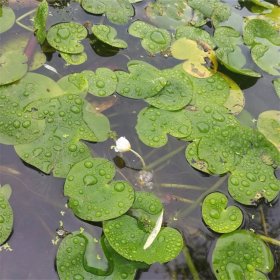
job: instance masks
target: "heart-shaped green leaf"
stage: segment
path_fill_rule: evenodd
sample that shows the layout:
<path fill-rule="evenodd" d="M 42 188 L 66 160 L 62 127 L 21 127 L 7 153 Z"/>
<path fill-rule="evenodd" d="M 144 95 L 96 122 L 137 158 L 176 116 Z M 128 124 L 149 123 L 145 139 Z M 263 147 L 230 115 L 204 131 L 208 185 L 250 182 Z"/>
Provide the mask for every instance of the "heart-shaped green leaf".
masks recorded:
<path fill-rule="evenodd" d="M 14 25 L 15 21 L 16 18 L 13 10 L 9 7 L 3 6 L 1 4 L 1 9 L 2 11 L 0 19 L 0 34 L 7 31 L 8 30 Z"/>
<path fill-rule="evenodd" d="M 212 254 L 212 270 L 218 280 L 247 279 L 268 279 L 266 274 L 273 270 L 274 263 L 273 256 L 268 246 L 256 235 L 250 231 L 242 230 L 238 230 L 231 233 L 225 234 L 218 238 Z"/>
<path fill-rule="evenodd" d="M 151 246 L 144 250 L 143 248 L 149 234 L 140 228 L 136 219 L 128 215 L 124 215 L 116 219 L 104 222 L 103 225 L 105 235 L 111 246 L 121 255 L 129 260 L 145 262 L 145 263 L 150 264 L 157 262 L 164 263 L 174 259 L 180 252 L 183 246 L 183 240 L 181 234 L 176 230 L 172 228 L 162 228 Z"/>
<path fill-rule="evenodd" d="M 66 61 L 67 64 L 72 65 L 79 65 L 83 63 L 87 60 L 87 54 L 84 52 L 76 54 L 72 54 L 64 53 L 61 52 L 60 54 L 62 58 Z"/>
<path fill-rule="evenodd" d="M 118 217 L 126 213 L 133 203 L 134 199 L 134 191 L 131 185 L 124 181 L 114 181 L 110 182 L 113 178 L 115 174 L 115 169 L 113 163 L 103 158 L 88 158 L 76 164 L 70 171 L 67 177 L 64 189 L 64 194 L 69 197 L 69 206 L 77 216 L 85 220 L 92 221 L 102 221 Z"/>
<path fill-rule="evenodd" d="M 203 201 L 202 208 L 202 216 L 205 223 L 214 231 L 220 233 L 228 233 L 233 231 L 240 227 L 242 223 L 243 217 L 242 211 L 238 207 L 234 206 L 226 207 L 228 201 L 227 197 L 223 194 L 218 192 L 214 192 L 206 196 Z"/>
<path fill-rule="evenodd" d="M 84 48 L 82 44 L 79 42 L 87 37 L 87 29 L 82 25 L 78 23 L 72 22 L 67 22 L 65 23 L 60 23 L 52 26 L 48 31 L 47 36 L 47 40 L 50 45 L 54 48 L 64 53 L 75 54 L 77 54 L 83 52 Z"/>

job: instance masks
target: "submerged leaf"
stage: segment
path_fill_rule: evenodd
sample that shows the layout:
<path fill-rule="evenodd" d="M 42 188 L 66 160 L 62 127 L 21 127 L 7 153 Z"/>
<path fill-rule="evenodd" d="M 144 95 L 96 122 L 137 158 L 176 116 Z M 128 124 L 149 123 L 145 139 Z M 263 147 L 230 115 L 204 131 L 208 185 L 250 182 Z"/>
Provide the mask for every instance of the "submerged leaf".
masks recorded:
<path fill-rule="evenodd" d="M 124 215 L 116 219 L 104 222 L 103 225 L 105 235 L 111 246 L 121 255 L 129 260 L 145 262 L 145 263 L 150 264 L 157 262 L 164 263 L 176 258 L 183 246 L 183 240 L 181 234 L 175 229 L 167 227 L 162 228 L 151 246 L 145 250 L 143 248 L 149 234 L 140 228 L 136 219 L 127 215 Z"/>
<path fill-rule="evenodd" d="M 81 4 L 84 10 L 90 13 L 97 14 L 103 14 L 105 13 L 109 21 L 113 23 L 122 25 L 127 23 L 130 17 L 134 16 L 134 11 L 133 7 L 130 3 L 129 0 L 82 0 Z"/>
<path fill-rule="evenodd" d="M 113 163 L 103 158 L 87 158 L 73 166 L 67 176 L 64 188 L 64 194 L 69 197 L 68 205 L 78 217 L 88 221 L 102 221 L 112 219 L 120 216 L 127 212 L 132 205 L 134 200 L 134 191 L 131 185 L 125 181 L 112 181 L 115 174 L 115 169 Z"/>
<path fill-rule="evenodd" d="M 7 31 L 14 25 L 16 17 L 14 12 L 10 7 L 2 6 L 2 4 L 1 5 L 0 9 L 1 7 L 0 25 L 0 34 Z"/>
<path fill-rule="evenodd" d="M 236 206 L 232 206 L 226 207 L 228 201 L 227 197 L 223 194 L 218 192 L 214 192 L 206 196 L 204 200 L 202 206 L 202 216 L 205 223 L 214 231 L 220 233 L 228 233 L 233 231 L 240 227 L 242 223 L 243 217 L 242 211 Z"/>
<path fill-rule="evenodd" d="M 47 34 L 47 40 L 50 45 L 54 48 L 64 53 L 75 54 L 77 54 L 83 52 L 84 48 L 82 44 L 79 42 L 87 37 L 87 29 L 82 25 L 78 23 L 74 22 L 66 22 L 64 23 L 59 23 L 50 27 Z"/>
<path fill-rule="evenodd" d="M 105 25 L 95 25 L 92 27 L 92 31 L 95 36 L 101 41 L 111 46 L 118 48 L 127 48 L 127 44 L 125 41 L 116 38 L 117 34 L 117 33 L 116 29 L 111 26 Z"/>
<path fill-rule="evenodd" d="M 212 268 L 214 273 L 218 280 L 247 279 L 267 279 L 266 274 L 272 271 L 274 265 L 273 256 L 268 246 L 256 235 L 249 231 L 243 230 L 239 230 L 232 233 L 225 234 L 218 238 L 212 256 Z"/>
<path fill-rule="evenodd" d="M 273 82 L 275 90 L 276 93 L 279 98 L 280 98 L 280 78 L 276 79 L 273 81 Z"/>

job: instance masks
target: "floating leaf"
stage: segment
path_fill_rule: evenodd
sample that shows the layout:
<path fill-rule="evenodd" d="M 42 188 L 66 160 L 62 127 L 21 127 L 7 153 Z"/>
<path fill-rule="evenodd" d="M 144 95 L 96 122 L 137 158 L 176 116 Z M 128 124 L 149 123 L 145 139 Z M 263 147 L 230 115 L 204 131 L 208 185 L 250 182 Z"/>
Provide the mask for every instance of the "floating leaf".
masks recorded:
<path fill-rule="evenodd" d="M 133 7 L 130 3 L 129 0 L 82 0 L 82 5 L 83 9 L 90 13 L 97 14 L 103 14 L 105 13 L 109 21 L 113 23 L 123 25 L 121 24 L 126 24 L 130 18 L 134 15 L 134 11 Z"/>
<path fill-rule="evenodd" d="M 82 72 L 85 76 L 88 81 L 89 87 L 88 91 L 92 94 L 99 97 L 105 97 L 113 94 L 116 90 L 116 89 L 118 82 L 116 74 L 111 70 L 108 68 L 97 68 L 95 72 L 88 70 L 86 70 Z"/>
<path fill-rule="evenodd" d="M 0 34 L 7 31 L 14 25 L 16 17 L 13 11 L 10 7 L 2 6 L 1 4 L 1 9 L 0 24 Z"/>
<path fill-rule="evenodd" d="M 280 111 L 272 110 L 268 111 L 266 111 L 260 114 L 258 118 L 257 126 L 259 131 L 272 143 L 276 146 L 279 151 L 280 151 Z"/>
<path fill-rule="evenodd" d="M 84 74 L 80 73 L 74 73 L 63 77 L 57 82 L 60 87 L 62 88 L 65 93 L 77 94 L 83 96 L 84 96 L 87 94 L 89 85 L 88 86 L 88 81 Z"/>
<path fill-rule="evenodd" d="M 143 21 L 137 20 L 131 24 L 128 30 L 129 34 L 133 36 L 138 37 L 142 39 L 141 42 L 142 47 L 147 51 L 152 54 L 154 54 L 167 50 L 167 49 L 170 45 L 171 41 L 171 37 L 168 31 L 167 30 L 158 28 Z"/>
<path fill-rule="evenodd" d="M 46 32 L 46 23 L 48 15 L 48 2 L 45 0 L 43 0 L 39 5 L 36 11 L 36 13 L 34 19 L 34 24 L 35 34 L 39 43 L 41 44 L 45 41 L 47 33 Z"/>
<path fill-rule="evenodd" d="M 222 74 L 221 73 L 222 76 L 227 82 L 230 88 L 230 93 L 228 98 L 224 104 L 224 105 L 230 112 L 232 114 L 236 115 L 240 113 L 243 109 L 245 105 L 245 100 L 243 92 L 237 84 L 237 83 L 227 76 Z"/>
<path fill-rule="evenodd" d="M 217 44 L 219 48 L 216 50 L 216 54 L 219 61 L 227 68 L 231 71 L 237 73 L 244 75 L 255 77 L 260 77 L 260 74 L 250 69 L 244 68 L 247 62 L 246 57 L 243 52 L 244 47 L 243 42 L 241 36 L 239 32 L 230 27 L 220 27 L 215 30 L 214 39 Z"/>
<path fill-rule="evenodd" d="M 36 111 L 37 116 L 46 121 L 46 128 L 42 136 L 30 144 L 16 145 L 15 149 L 18 155 L 26 162 L 36 167 L 42 171 L 49 174 L 53 170 L 54 177 L 66 177 L 71 167 L 76 163 L 90 156 L 90 152 L 86 145 L 78 141 L 81 139 L 89 141 L 104 141 L 104 135 L 108 135 L 110 129 L 108 119 L 101 114 L 91 111 L 87 111 L 87 107 L 88 103 L 78 96 L 73 94 L 67 94 L 55 98 L 37 101 L 30 104 L 28 109 Z M 82 117 L 88 115 L 85 121 Z M 99 137 L 101 134 L 101 140 Z"/>
<path fill-rule="evenodd" d="M 157 220 L 163 209 L 162 203 L 161 203 L 160 199 L 155 196 L 154 194 L 147 192 L 136 192 L 135 195 L 135 199 L 128 213 L 130 215 L 138 220 L 138 226 L 146 232 L 150 233 L 154 228 Z"/>
<path fill-rule="evenodd" d="M 76 216 L 88 221 L 102 221 L 115 218 L 120 216 L 127 212 L 132 205 L 134 200 L 134 191 L 131 185 L 125 181 L 112 181 L 115 174 L 115 169 L 113 163 L 103 158 L 88 158 L 78 163 L 73 167 L 71 169 L 67 176 L 64 189 L 64 194 L 69 197 L 68 206 L 72 209 Z"/>
<path fill-rule="evenodd" d="M 190 165 L 196 169 L 205 173 L 211 174 L 207 167 L 207 163 L 199 158 L 198 155 L 198 149 L 199 141 L 197 140 L 195 140 L 187 146 L 187 148 L 185 152 L 185 156 Z"/>
<path fill-rule="evenodd" d="M 87 29 L 82 25 L 78 23 L 72 22 L 67 22 L 65 23 L 61 23 L 51 26 L 47 34 L 47 40 L 50 45 L 54 48 L 64 53 L 75 54 L 77 54 L 83 52 L 84 48 L 82 44 L 79 42 L 87 37 Z"/>
<path fill-rule="evenodd" d="M 77 54 L 73 54 L 63 53 L 61 52 L 60 54 L 62 58 L 66 61 L 67 64 L 72 65 L 79 65 L 83 63 L 87 60 L 87 54 L 84 52 Z"/>
<path fill-rule="evenodd" d="M 164 146 L 168 141 L 167 134 L 171 135 L 178 138 L 185 138 L 190 135 L 191 129 L 191 122 L 186 115 L 184 111 L 176 111 L 172 112 L 150 107 L 147 108 L 145 108 L 139 112 L 138 117 L 136 128 L 137 133 L 141 141 L 147 145 L 151 147 L 158 148 Z"/>
<path fill-rule="evenodd" d="M 199 42 L 203 42 L 205 43 L 212 48 L 215 48 L 216 44 L 215 46 L 214 40 L 211 37 L 209 33 L 202 29 L 196 27 L 190 26 L 181 26 L 176 29 L 175 39 L 177 40 L 181 38 L 186 38 L 195 41 Z"/>
<path fill-rule="evenodd" d="M 16 81 L 22 78 L 26 73 L 28 69 L 28 67 L 27 63 L 28 59 L 26 55 L 20 51 L 6 51 L 8 52 L 0 53 L 0 73 L 1 71 L 0 80 L 0 85 L 4 85 L 15 82 Z"/>
<path fill-rule="evenodd" d="M 173 43 L 171 47 L 171 52 L 173 57 L 182 60 L 187 60 L 183 64 L 183 68 L 186 72 L 195 77 L 199 78 L 203 78 L 211 76 L 217 71 L 217 64 L 216 60 L 215 55 L 211 47 L 205 44 L 198 43 L 192 40 L 184 38 L 181 38 Z M 208 68 L 207 61 L 208 59 L 212 64 Z"/>
<path fill-rule="evenodd" d="M 256 44 L 251 50 L 251 52 L 252 58 L 257 65 L 263 70 L 272 75 L 280 75 L 280 47 L 278 46 L 269 46 L 261 44 Z"/>
<path fill-rule="evenodd" d="M 158 0 L 149 4 L 145 9 L 146 14 L 152 23 L 162 28 L 171 29 L 175 29 L 179 26 L 184 26 L 190 24 L 198 26 L 204 25 L 206 22 L 203 15 L 199 12 L 197 10 L 193 10 L 190 6 L 188 6 L 187 2 L 183 0 L 177 0 L 175 5 L 170 5 L 170 0 Z"/>
<path fill-rule="evenodd" d="M 280 189 L 280 181 L 275 178 L 274 172 L 273 168 L 260 161 L 259 157 L 253 155 L 248 155 L 247 157 L 243 158 L 241 164 L 238 165 L 230 177 L 228 183 L 228 188 L 229 192 L 234 199 L 240 203 L 247 205 L 255 205 L 263 198 L 269 202 L 273 201 L 279 193 Z"/>
<path fill-rule="evenodd" d="M 243 230 L 239 230 L 232 233 L 225 234 L 218 238 L 212 254 L 212 268 L 214 273 L 218 280 L 247 279 L 268 279 L 265 274 L 271 272 L 274 265 L 273 256 L 268 246 L 256 235 L 249 231 Z"/>
<path fill-rule="evenodd" d="M 111 46 L 118 48 L 127 48 L 127 43 L 124 41 L 120 39 L 116 39 L 117 33 L 116 29 L 110 26 L 106 25 L 95 25 L 92 27 L 92 31 L 95 36 L 101 41 Z"/>
<path fill-rule="evenodd" d="M 244 28 L 243 37 L 245 44 L 250 45 L 250 46 L 258 43 L 265 44 L 266 40 L 272 44 L 275 45 L 280 45 L 280 36 L 278 30 L 270 24 L 267 21 L 259 19 L 250 19 L 246 24 Z"/>
<path fill-rule="evenodd" d="M 202 204 L 202 216 L 205 223 L 214 231 L 220 233 L 228 233 L 233 231 L 240 227 L 242 223 L 243 217 L 242 211 L 236 206 L 231 206 L 227 207 L 227 203 L 228 201 L 227 197 L 223 194 L 218 192 L 214 192 L 206 196 Z"/>
<path fill-rule="evenodd" d="M 177 230 L 168 227 L 162 228 L 151 246 L 145 250 L 143 248 L 149 234 L 140 228 L 136 219 L 127 215 L 124 215 L 116 219 L 104 222 L 103 225 L 105 235 L 111 246 L 121 255 L 127 259 L 135 261 L 139 261 L 151 264 L 156 262 L 163 263 L 167 262 L 175 258 L 180 252 L 183 246 L 183 240 L 181 234 Z"/>
<path fill-rule="evenodd" d="M 0 184 L 0 245 L 4 243 L 8 238 L 10 235 L 12 231 L 13 225 L 13 211 L 9 203 L 9 199 L 12 191 L 10 186 L 9 185 L 5 185 L 1 186 Z"/>
<path fill-rule="evenodd" d="M 193 90 L 192 83 L 188 76 L 183 73 L 183 72 L 176 69 L 166 69 L 161 72 L 163 77 L 166 79 L 167 83 L 159 92 L 159 93 L 152 97 L 144 99 L 149 104 L 161 109 L 173 111 L 178 110 L 184 108 L 188 104 L 189 104 L 192 99 L 193 94 Z"/>
<path fill-rule="evenodd" d="M 136 99 L 142 99 L 154 96 L 166 85 L 167 81 L 159 70 L 153 66 L 145 62 L 136 60 L 132 60 L 127 64 L 129 72 L 131 73 L 127 73 L 123 71 L 116 71 L 117 79 L 118 77 L 117 93 L 123 96 Z"/>
<path fill-rule="evenodd" d="M 275 90 L 276 93 L 279 98 L 280 98 L 280 78 L 276 79 L 273 81 L 273 82 Z"/>

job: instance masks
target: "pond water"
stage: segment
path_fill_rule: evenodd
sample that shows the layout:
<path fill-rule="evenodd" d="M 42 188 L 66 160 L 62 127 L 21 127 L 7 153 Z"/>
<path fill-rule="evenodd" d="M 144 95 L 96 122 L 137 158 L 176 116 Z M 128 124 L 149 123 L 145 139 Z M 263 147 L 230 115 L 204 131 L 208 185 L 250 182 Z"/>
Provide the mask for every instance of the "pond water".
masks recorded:
<path fill-rule="evenodd" d="M 116 94 L 105 98 L 87 96 L 87 100 L 94 106 L 100 108 L 110 121 L 111 127 L 120 136 L 125 136 L 129 139 L 134 150 L 141 154 L 153 172 L 152 185 L 142 185 L 139 179 L 141 163 L 133 154 L 127 153 L 121 158 L 110 147 L 115 143 L 110 139 L 102 143 L 87 143 L 94 155 L 114 161 L 117 168 L 116 179 L 125 179 L 132 183 L 136 190 L 144 190 L 154 192 L 165 205 L 164 224 L 177 228 L 183 235 L 193 262 L 199 274 L 200 279 L 216 279 L 211 270 L 210 259 L 214 244 L 219 235 L 208 229 L 201 219 L 201 203 L 204 197 L 215 189 L 226 194 L 229 200 L 229 205 L 238 205 L 243 210 L 244 219 L 242 228 L 251 229 L 260 234 L 264 234 L 276 239 L 280 240 L 280 203 L 278 198 L 272 207 L 263 203 L 257 207 L 247 207 L 237 203 L 230 197 L 227 188 L 227 176 L 211 176 L 198 171 L 191 167 L 184 156 L 185 142 L 169 136 L 168 144 L 161 148 L 155 149 L 146 146 L 138 139 L 135 129 L 138 112 L 146 106 L 144 101 L 126 98 Z M 56 232 L 62 220 L 64 229 L 70 232 L 82 227 L 88 232 L 97 237 L 101 235 L 102 231 L 99 223 L 88 223 L 78 219 L 66 206 L 67 200 L 63 193 L 64 180 L 45 174 L 25 163 L 16 155 L 13 146 L 0 144 L 0 184 L 11 184 L 13 192 L 10 200 L 14 213 L 14 223 L 13 232 L 8 241 L 13 251 L 0 251 L 0 263 L 1 279 L 58 279 L 55 264 L 55 258 L 58 246 L 51 243 L 56 237 Z M 134 59 L 143 60 L 161 69 L 175 66 L 179 61 L 159 55 L 151 56 L 142 48 L 139 39 L 129 35 L 127 31 L 129 25 L 115 26 L 118 32 L 118 37 L 128 42 L 128 48 L 118 51 L 103 44 L 91 44 L 90 38 L 82 41 L 89 60 L 78 66 L 66 66 L 62 58 L 56 53 L 48 53 L 46 63 L 56 69 L 57 74 L 43 66 L 34 71 L 56 80 L 65 75 L 88 69 L 93 70 L 99 67 L 107 67 L 113 70 L 126 70 L 127 61 Z M 261 112 L 268 110 L 279 110 L 280 103 L 272 84 L 273 77 L 255 67 L 264 76 L 259 79 L 234 74 L 222 67 L 218 69 L 232 78 L 243 90 L 246 101 L 244 111 L 239 117 L 241 122 L 252 127 L 256 126 L 255 120 Z M 193 279 L 185 260 L 185 256 L 182 252 L 176 259 L 164 265 L 154 264 L 146 271 L 139 271 L 135 279 Z M 83 11 L 78 3 L 73 2 L 63 7 L 50 6 L 50 15 L 48 19 L 48 26 L 64 21 L 89 22 L 93 24 L 111 24 L 105 16 L 94 16 Z M 36 7 L 36 1 L 10 2 L 17 16 L 21 15 Z M 28 38 L 31 34 L 15 24 L 12 29 L 0 35 L 1 44 L 25 33 Z M 275 261 L 275 268 L 269 275 L 269 279 L 275 280 L 280 279 L 280 247 L 270 245 Z M 134 4 L 135 16 L 130 21 L 137 19 L 147 20 L 144 8 L 150 0 Z M 237 10 L 242 14 L 249 14 L 245 6 L 242 10 Z M 234 1 L 226 1 L 234 7 L 239 4 Z M 196 186 L 192 189 L 184 189 L 184 185 Z"/>

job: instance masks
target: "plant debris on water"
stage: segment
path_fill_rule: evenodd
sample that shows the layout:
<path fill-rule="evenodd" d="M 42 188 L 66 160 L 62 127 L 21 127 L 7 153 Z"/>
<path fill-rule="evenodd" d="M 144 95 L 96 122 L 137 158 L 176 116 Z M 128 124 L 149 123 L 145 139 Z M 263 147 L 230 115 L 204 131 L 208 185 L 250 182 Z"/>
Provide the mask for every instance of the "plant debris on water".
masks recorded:
<path fill-rule="evenodd" d="M 275 280 L 280 278 L 279 261 L 279 225 L 266 221 L 266 213 L 276 213 L 279 193 L 280 137 L 280 94 L 280 4 L 263 1 L 171 0 L 144 1 L 138 0 L 105 0 L 49 1 L 33 2 L 36 8 L 26 11 L 27 6 L 17 7 L 13 2 L 0 4 L 0 148 L 12 147 L 9 158 L 20 158 L 25 169 L 19 171 L 8 166 L 0 169 L 6 180 L 0 188 L 0 251 L 12 252 L 15 259 L 25 245 L 18 229 L 20 217 L 19 209 L 27 206 L 48 234 L 54 234 L 56 272 L 60 280 L 113 279 L 135 279 L 137 271 L 141 279 L 152 273 L 153 264 L 161 264 L 159 270 L 168 270 L 172 279 L 268 279 Z M 37 208 L 18 199 L 24 190 L 39 197 L 59 210 L 67 225 L 60 220 L 56 234 L 45 220 L 49 217 L 37 214 Z M 60 201 L 40 190 L 41 186 L 31 187 L 22 182 L 24 173 L 33 170 L 43 180 L 60 177 Z M 275 102 L 271 108 L 266 104 L 257 110 L 256 119 L 251 116 L 249 109 L 258 105 L 258 100 L 246 94 L 246 89 L 264 84 L 272 89 L 263 93 L 262 99 L 272 98 Z M 36 272 L 24 277 L 15 266 L 13 275 L 4 274 L 3 279 L 12 279 L 36 277 Z M 167 177 L 171 180 L 178 179 L 185 175 L 183 183 L 159 183 Z M 255 222 L 256 230 L 249 230 L 255 213 L 260 213 L 260 220 Z M 199 176 L 198 183 L 193 184 L 191 176 Z M 51 243 L 43 253 L 47 254 L 53 249 Z M 22 248 L 17 248 L 16 240 L 20 240 Z M 164 174 L 166 166 L 171 174 Z M 41 274 L 44 279 L 52 276 Z M 199 259 L 202 249 L 204 258 Z M 204 239 L 206 243 L 196 245 Z"/>

